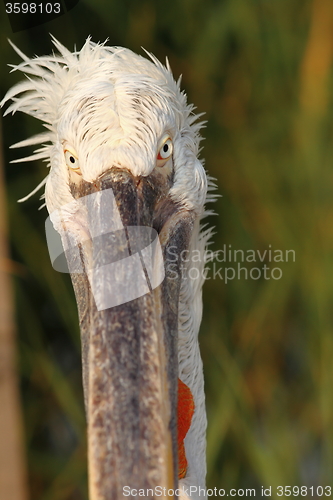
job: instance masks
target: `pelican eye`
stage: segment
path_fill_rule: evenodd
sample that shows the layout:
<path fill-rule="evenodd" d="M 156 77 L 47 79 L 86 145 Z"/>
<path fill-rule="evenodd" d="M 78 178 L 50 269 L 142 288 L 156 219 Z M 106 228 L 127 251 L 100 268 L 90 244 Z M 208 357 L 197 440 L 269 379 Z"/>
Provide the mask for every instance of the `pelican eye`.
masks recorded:
<path fill-rule="evenodd" d="M 66 163 L 69 168 L 74 171 L 77 172 L 80 170 L 79 162 L 77 156 L 71 151 L 67 149 L 63 151 L 64 152 Z"/>
<path fill-rule="evenodd" d="M 157 160 L 162 164 L 159 166 L 163 166 L 167 160 L 171 157 L 173 150 L 173 145 L 172 140 L 170 136 L 166 136 L 162 139 L 162 143 L 159 150 L 157 157 Z"/>

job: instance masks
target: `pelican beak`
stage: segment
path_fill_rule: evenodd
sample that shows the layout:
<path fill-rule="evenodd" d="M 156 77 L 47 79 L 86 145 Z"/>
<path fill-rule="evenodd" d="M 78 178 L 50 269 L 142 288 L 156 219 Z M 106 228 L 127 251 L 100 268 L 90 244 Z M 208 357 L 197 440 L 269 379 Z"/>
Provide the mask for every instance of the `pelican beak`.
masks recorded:
<path fill-rule="evenodd" d="M 91 500 L 116 500 L 133 495 L 133 490 L 151 490 L 145 496 L 161 498 L 161 491 L 157 487 L 176 490 L 178 483 L 177 413 L 178 361 L 177 347 L 179 294 L 181 282 L 180 257 L 182 251 L 188 248 L 193 224 L 193 214 L 181 209 L 166 196 L 172 180 L 153 174 L 145 178 L 136 178 L 126 170 L 112 168 L 94 183 L 82 182 L 70 186 L 75 199 L 87 199 L 96 192 L 100 198 L 85 212 L 88 240 L 79 245 L 81 262 L 86 272 L 71 274 L 78 307 L 82 342 L 83 376 L 88 429 L 89 486 Z M 152 286 L 149 272 L 136 272 L 142 261 L 142 250 L 147 247 L 146 228 L 153 228 L 158 236 L 165 276 L 158 287 Z M 133 292 L 142 276 L 147 278 L 149 288 L 133 299 Z M 109 277 L 107 264 L 111 262 L 113 266 L 126 258 L 129 265 L 118 269 Z M 113 195 L 117 210 L 110 213 L 110 204 L 100 197 L 104 193 Z M 106 300 L 104 306 L 99 306 L 110 293 L 117 294 L 117 289 L 122 297 L 119 303 Z M 116 230 L 109 231 L 109 221 L 120 216 Z M 134 240 L 130 236 L 132 228 L 141 228 Z M 98 231 L 104 231 L 104 238 L 98 237 Z M 126 289 L 131 300 L 126 299 Z"/>

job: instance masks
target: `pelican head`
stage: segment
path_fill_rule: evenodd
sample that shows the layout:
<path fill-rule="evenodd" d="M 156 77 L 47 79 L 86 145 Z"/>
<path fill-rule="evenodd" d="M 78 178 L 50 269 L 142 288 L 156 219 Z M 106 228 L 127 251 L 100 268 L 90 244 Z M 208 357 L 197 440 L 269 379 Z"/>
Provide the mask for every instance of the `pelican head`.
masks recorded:
<path fill-rule="evenodd" d="M 53 38 L 58 54 L 30 59 L 14 47 L 24 61 L 13 68 L 31 76 L 8 91 L 2 102 L 13 101 L 5 113 L 21 111 L 40 119 L 46 128 L 45 132 L 13 146 L 17 147 L 41 145 L 33 155 L 16 161 L 46 160 L 50 171 L 38 188 L 45 184 L 45 203 L 55 228 L 60 234 L 65 247 L 73 243 L 79 250 L 75 258 L 68 254 L 68 260 L 78 259 L 83 272 L 71 272 L 78 308 L 82 342 L 83 380 L 88 431 L 89 488 L 91 500 L 109 500 L 132 496 L 141 489 L 154 499 L 157 487 L 176 490 L 180 484 L 180 497 L 203 498 L 196 489 L 205 485 L 205 435 L 206 425 L 202 366 L 197 339 L 202 310 L 201 289 L 203 283 L 204 251 L 210 232 L 200 232 L 200 221 L 204 214 L 208 181 L 203 165 L 198 158 L 201 126 L 178 83 L 174 80 L 168 64 L 164 66 L 151 54 L 144 58 L 124 48 L 95 44 L 89 38 L 80 51 L 70 52 Z M 140 276 L 148 279 L 147 272 L 138 276 L 129 265 L 109 279 L 100 264 L 112 255 L 112 261 L 122 260 L 127 251 L 128 261 L 140 266 L 146 231 L 138 232 L 130 239 L 130 228 L 149 228 L 157 234 L 164 265 L 164 278 L 158 286 L 148 285 L 148 291 L 131 298 Z M 124 299 L 112 307 L 98 307 L 107 291 L 117 286 L 122 288 Z M 119 224 L 108 239 L 99 238 L 104 226 L 112 225 L 116 216 Z M 184 262 L 197 268 L 196 277 L 183 275 Z M 110 195 L 115 205 L 111 212 Z M 194 250 L 197 258 L 191 260 Z"/>

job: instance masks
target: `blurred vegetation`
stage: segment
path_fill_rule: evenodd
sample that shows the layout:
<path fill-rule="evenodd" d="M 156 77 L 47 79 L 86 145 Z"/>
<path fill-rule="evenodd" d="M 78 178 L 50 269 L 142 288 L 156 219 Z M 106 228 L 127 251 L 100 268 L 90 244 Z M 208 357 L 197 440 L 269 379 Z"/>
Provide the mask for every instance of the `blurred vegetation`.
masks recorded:
<path fill-rule="evenodd" d="M 282 268 L 282 279 L 220 279 L 210 279 L 204 286 L 204 316 L 200 336 L 205 372 L 208 417 L 207 486 L 225 488 L 274 487 L 278 485 L 332 485 L 333 471 L 333 341 L 332 329 L 333 275 L 333 79 L 333 3 L 329 0 L 220 0 L 122 1 L 82 0 L 67 15 L 32 30 L 12 34 L 3 9 L 1 16 L 1 95 L 20 78 L 9 74 L 5 64 L 19 61 L 5 38 L 10 37 L 27 55 L 51 53 L 50 32 L 69 48 L 81 47 L 89 33 L 95 41 L 109 39 L 110 45 L 122 45 L 142 54 L 141 45 L 163 61 L 167 55 L 176 78 L 183 73 L 183 86 L 200 113 L 205 111 L 207 122 L 203 154 L 209 174 L 216 178 L 221 197 L 215 205 L 216 216 L 209 219 L 216 228 L 213 247 L 252 250 L 295 250 L 296 262 L 265 262 L 267 266 Z M 39 131 L 41 125 L 20 114 L 3 120 L 12 251 L 12 269 L 15 286 L 22 396 L 31 500 L 76 500 L 87 499 L 85 425 L 81 384 L 79 335 L 74 297 L 68 277 L 55 272 L 49 263 L 44 232 L 45 209 L 40 212 L 37 195 L 24 204 L 15 203 L 37 185 L 46 173 L 44 164 L 8 165 L 19 154 L 8 146 Z M 237 267 L 237 262 L 218 263 L 217 267 Z M 261 268 L 262 262 L 243 264 Z"/>

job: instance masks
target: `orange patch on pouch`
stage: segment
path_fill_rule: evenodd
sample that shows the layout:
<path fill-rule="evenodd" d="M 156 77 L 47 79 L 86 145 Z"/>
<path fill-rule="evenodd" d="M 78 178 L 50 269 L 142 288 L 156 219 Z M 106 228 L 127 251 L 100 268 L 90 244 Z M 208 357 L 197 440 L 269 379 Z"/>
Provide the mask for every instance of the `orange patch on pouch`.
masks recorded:
<path fill-rule="evenodd" d="M 178 470 L 179 480 L 185 477 L 187 470 L 187 461 L 185 452 L 184 441 L 186 435 L 190 427 L 195 407 L 194 402 L 193 396 L 189 387 L 178 378 Z"/>

